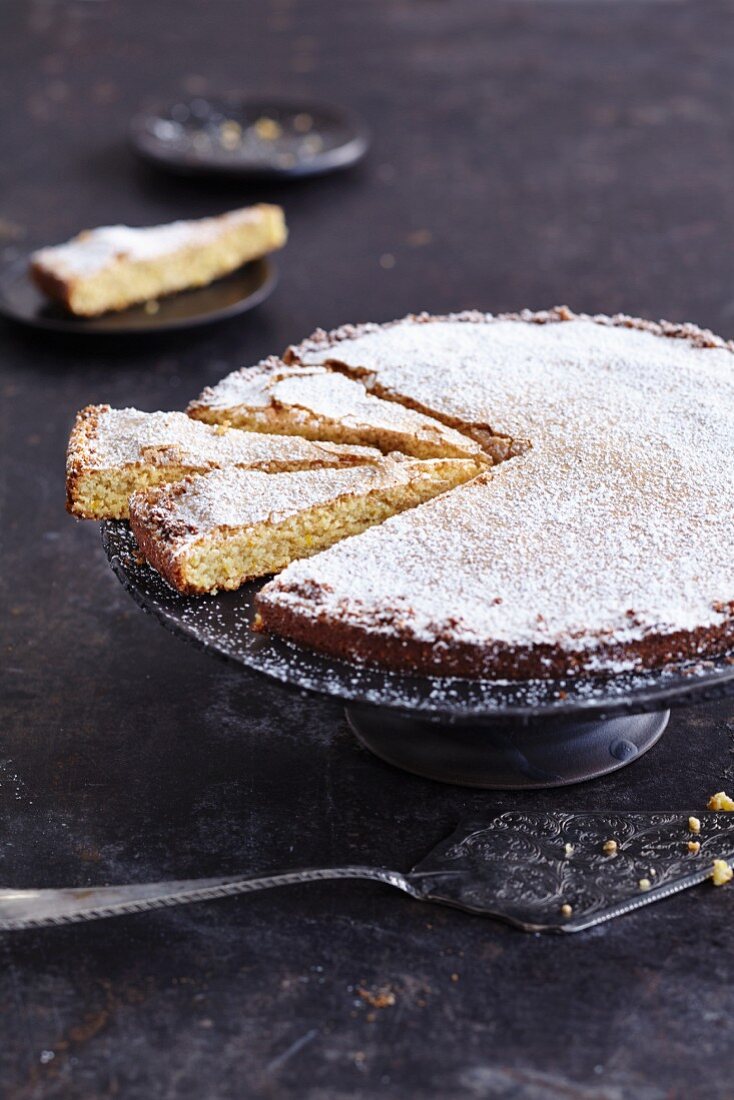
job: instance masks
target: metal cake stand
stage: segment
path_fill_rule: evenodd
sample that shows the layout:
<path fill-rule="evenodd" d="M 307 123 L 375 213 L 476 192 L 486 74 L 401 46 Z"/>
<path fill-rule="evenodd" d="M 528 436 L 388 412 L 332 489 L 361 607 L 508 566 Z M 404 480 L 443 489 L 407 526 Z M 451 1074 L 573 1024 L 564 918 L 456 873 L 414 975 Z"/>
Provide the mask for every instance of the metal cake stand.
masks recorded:
<path fill-rule="evenodd" d="M 141 559 L 128 523 L 108 521 L 102 524 L 103 546 L 114 572 L 137 603 L 171 631 L 204 650 L 303 692 L 324 694 L 344 701 L 349 726 L 363 745 L 392 765 L 435 780 L 483 788 L 542 788 L 571 784 L 600 776 L 626 765 L 655 745 L 666 727 L 671 707 L 715 700 L 734 693 L 734 662 L 727 658 L 608 678 L 515 682 L 415 676 L 357 665 L 322 655 L 289 642 L 253 632 L 254 600 L 263 580 L 211 597 L 181 597 Z"/>

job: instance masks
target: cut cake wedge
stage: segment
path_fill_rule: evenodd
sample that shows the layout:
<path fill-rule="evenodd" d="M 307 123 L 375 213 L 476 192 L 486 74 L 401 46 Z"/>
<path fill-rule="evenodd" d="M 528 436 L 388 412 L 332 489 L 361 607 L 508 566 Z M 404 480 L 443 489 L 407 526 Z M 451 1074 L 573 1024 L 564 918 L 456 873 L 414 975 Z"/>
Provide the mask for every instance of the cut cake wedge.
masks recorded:
<path fill-rule="evenodd" d="M 394 402 L 370 394 L 360 382 L 321 367 L 300 368 L 287 365 L 274 356 L 255 366 L 234 371 L 215 386 L 207 388 L 187 409 L 190 416 L 211 423 L 222 423 L 249 430 L 299 436 L 309 439 L 373 446 L 385 453 L 397 451 L 419 458 L 481 456 L 488 463 L 480 444 L 434 418 Z"/>
<path fill-rule="evenodd" d="M 66 476 L 67 510 L 82 519 L 127 519 L 129 494 L 153 485 L 177 481 L 189 475 L 229 466 L 276 472 L 367 464 L 383 460 L 378 451 L 361 447 L 349 447 L 247 432 L 199 423 L 180 412 L 142 412 L 133 408 L 113 409 L 108 405 L 89 406 L 78 413 L 68 444 Z"/>
<path fill-rule="evenodd" d="M 398 455 L 383 457 L 378 463 L 345 469 L 327 469 L 274 474 L 230 468 L 134 494 L 130 502 L 130 525 L 148 562 L 178 591 L 189 594 L 213 593 L 220 589 L 236 589 L 248 579 L 276 572 L 296 559 L 308 557 L 397 513 L 413 507 L 475 476 L 478 466 L 471 460 L 450 459 L 418 460 Z"/>
<path fill-rule="evenodd" d="M 30 274 L 37 286 L 49 297 L 58 301 L 75 315 L 96 316 L 109 311 L 116 311 L 184 289 L 206 285 L 250 261 L 282 247 L 286 241 L 287 233 L 282 209 L 276 205 L 260 204 L 213 217 L 142 228 L 114 225 L 84 231 L 65 244 L 40 249 L 31 255 Z"/>

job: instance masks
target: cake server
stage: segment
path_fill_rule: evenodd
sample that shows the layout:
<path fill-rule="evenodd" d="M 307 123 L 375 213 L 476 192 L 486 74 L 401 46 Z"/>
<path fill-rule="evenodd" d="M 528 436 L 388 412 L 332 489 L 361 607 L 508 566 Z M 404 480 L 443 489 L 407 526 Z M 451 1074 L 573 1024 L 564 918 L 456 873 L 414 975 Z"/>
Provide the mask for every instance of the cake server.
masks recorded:
<path fill-rule="evenodd" d="M 236 876 L 92 888 L 0 890 L 0 932 L 92 920 L 237 895 L 282 886 L 329 880 L 366 879 L 394 887 L 418 900 L 439 903 L 506 921 L 527 932 L 579 932 L 710 879 L 715 859 L 734 860 L 734 814 L 709 811 L 619 812 L 542 812 L 506 811 L 483 821 L 466 820 L 408 873 L 368 866 L 297 870 L 256 877 Z"/>

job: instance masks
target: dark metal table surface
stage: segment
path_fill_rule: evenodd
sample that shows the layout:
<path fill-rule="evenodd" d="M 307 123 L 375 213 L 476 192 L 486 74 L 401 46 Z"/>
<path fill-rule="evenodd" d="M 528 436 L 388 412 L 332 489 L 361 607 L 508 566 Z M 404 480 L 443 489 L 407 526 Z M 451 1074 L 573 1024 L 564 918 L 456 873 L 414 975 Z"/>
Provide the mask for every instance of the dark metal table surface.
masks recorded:
<path fill-rule="evenodd" d="M 676 711 L 661 742 L 639 762 L 602 780 L 559 792 L 479 792 L 431 783 L 392 769 L 357 747 L 335 702 L 297 696 L 188 649 L 135 607 L 108 569 L 96 525 L 75 523 L 63 512 L 63 451 L 73 413 L 87 402 L 179 408 L 205 384 L 323 325 L 429 310 L 553 305 L 692 320 L 734 336 L 734 11 L 729 3 L 423 0 L 124 3 L 7 0 L 0 8 L 3 204 L 0 231 L 3 262 L 34 244 L 66 238 L 83 225 L 204 215 L 253 200 L 283 201 L 292 230 L 277 293 L 257 312 L 219 327 L 155 342 L 76 342 L 2 326 L 0 340 L 3 450 L 3 686 L 0 698 L 0 884 L 11 886 L 89 884 L 359 862 L 407 868 L 464 817 L 498 809 L 703 807 L 709 793 L 734 782 L 732 704 Z M 0 939 L 0 1092 L 11 1098 L 478 1097 L 596 1100 L 730 1097 L 734 1004 L 734 893 L 703 887 L 568 941 L 534 938 L 486 920 L 422 905 L 369 883 L 326 885 Z M 147 100 L 235 91 L 339 100 L 363 113 L 374 134 L 366 163 L 344 174 L 292 185 L 211 184 L 156 174 L 133 159 L 124 142 L 127 120 Z"/>

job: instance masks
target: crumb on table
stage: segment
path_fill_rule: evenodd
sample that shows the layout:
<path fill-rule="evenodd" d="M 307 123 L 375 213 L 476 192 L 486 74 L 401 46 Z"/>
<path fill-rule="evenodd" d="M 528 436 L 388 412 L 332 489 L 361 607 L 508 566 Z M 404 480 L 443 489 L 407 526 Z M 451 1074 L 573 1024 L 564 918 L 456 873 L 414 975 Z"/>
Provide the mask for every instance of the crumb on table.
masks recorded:
<path fill-rule="evenodd" d="M 720 886 L 730 881 L 734 875 L 734 871 L 727 861 L 722 859 L 715 859 L 713 863 L 712 879 L 714 886 Z"/>
<path fill-rule="evenodd" d="M 358 987 L 357 992 L 360 998 L 373 1008 L 382 1009 L 393 1006 L 396 1002 L 396 994 L 388 987 L 384 987 L 374 990 L 370 990 L 364 987 Z"/>
<path fill-rule="evenodd" d="M 729 812 L 734 811 L 734 800 L 723 791 L 720 791 L 711 796 L 707 805 L 709 810 L 727 811 Z"/>

